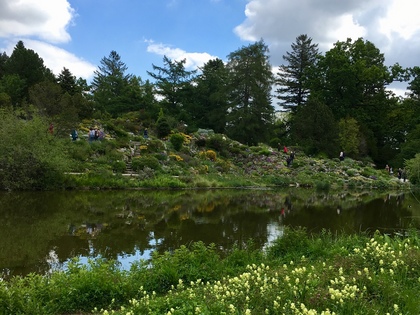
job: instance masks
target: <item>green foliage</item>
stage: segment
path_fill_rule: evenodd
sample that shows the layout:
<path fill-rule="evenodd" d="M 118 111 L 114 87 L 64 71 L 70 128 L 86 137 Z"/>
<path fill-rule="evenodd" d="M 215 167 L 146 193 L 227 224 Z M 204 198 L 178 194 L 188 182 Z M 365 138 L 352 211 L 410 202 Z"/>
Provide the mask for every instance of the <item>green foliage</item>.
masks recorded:
<path fill-rule="evenodd" d="M 198 76 L 195 96 L 196 98 L 195 106 L 192 106 L 193 112 L 198 114 L 194 119 L 199 120 L 195 124 L 201 128 L 209 129 L 217 133 L 224 133 L 226 124 L 226 114 L 228 106 L 228 82 L 229 74 L 223 61 L 217 58 L 218 59 L 209 60 L 201 69 L 202 73 Z"/>
<path fill-rule="evenodd" d="M 317 191 L 329 191 L 331 187 L 331 183 L 328 181 L 318 181 L 315 183 L 315 187 Z"/>
<path fill-rule="evenodd" d="M 157 130 L 157 135 L 159 138 L 163 138 L 167 137 L 170 133 L 171 132 L 171 128 L 167 119 L 168 118 L 162 117 L 158 119 L 156 128 Z"/>
<path fill-rule="evenodd" d="M 185 183 L 178 178 L 171 177 L 165 176 L 157 176 L 149 180 L 146 180 L 140 183 L 141 188 L 142 187 L 153 188 L 186 188 L 187 186 Z"/>
<path fill-rule="evenodd" d="M 290 178 L 283 176 L 285 177 L 279 176 L 270 176 L 268 179 L 268 183 L 276 186 L 283 187 L 287 187 L 291 183 L 291 179 L 288 179 Z"/>
<path fill-rule="evenodd" d="M 269 142 L 270 147 L 276 149 L 280 148 L 279 147 L 280 141 L 280 139 L 276 137 L 277 138 L 272 138 Z"/>
<path fill-rule="evenodd" d="M 121 303 L 124 299 L 128 298 L 123 277 L 123 273 L 118 269 L 118 264 L 113 261 L 106 261 L 99 258 L 95 260 L 89 260 L 88 265 L 81 264 L 79 260 L 75 259 L 69 263 L 66 271 L 54 275 L 52 288 L 55 289 L 50 293 L 51 299 L 57 301 L 55 312 L 59 313 L 78 312 L 82 311 L 89 312 L 96 307 L 102 308 L 108 306 L 111 300 Z"/>
<path fill-rule="evenodd" d="M 356 175 L 357 173 L 358 175 L 358 171 L 356 169 L 352 169 L 350 168 L 346 170 L 346 174 L 351 177 Z"/>
<path fill-rule="evenodd" d="M 296 42 L 291 45 L 292 52 L 288 52 L 282 57 L 287 63 L 287 65 L 280 65 L 278 75 L 276 82 L 279 87 L 276 91 L 283 107 L 291 109 L 293 113 L 297 106 L 304 104 L 306 102 L 309 91 L 310 73 L 311 67 L 314 67 L 318 56 L 318 44 L 313 44 L 312 39 L 305 34 L 301 34 L 296 38 Z"/>
<path fill-rule="evenodd" d="M 307 232 L 304 228 L 298 228 L 296 229 L 289 229 L 284 233 L 283 237 L 277 239 L 268 250 L 268 257 L 275 259 L 280 259 L 283 261 L 287 261 L 290 259 L 294 260 L 308 253 L 309 249 L 309 243 L 310 241 Z"/>
<path fill-rule="evenodd" d="M 154 170 L 158 170 L 162 167 L 161 166 L 158 159 L 155 157 L 146 155 L 144 156 L 137 157 L 132 159 L 132 169 L 135 171 L 143 170 L 146 166 L 147 167 Z"/>
<path fill-rule="evenodd" d="M 228 144 L 227 140 L 225 136 L 220 134 L 216 134 L 209 137 L 206 141 L 206 146 L 210 149 L 212 149 L 218 152 L 219 152 L 220 155 L 225 156 L 227 155 L 228 151 Z"/>
<path fill-rule="evenodd" d="M 122 174 L 126 169 L 126 163 L 123 161 L 113 161 L 112 164 L 112 168 L 114 172 Z"/>
<path fill-rule="evenodd" d="M 179 151 L 181 149 L 185 139 L 183 135 L 179 133 L 175 133 L 177 134 L 172 134 L 169 139 L 172 145 L 176 151 Z"/>
<path fill-rule="evenodd" d="M 107 121 L 104 125 L 105 129 L 111 134 L 116 136 L 119 137 L 125 138 L 128 137 L 128 133 L 122 129 L 117 127 L 116 125 L 109 121 Z"/>
<path fill-rule="evenodd" d="M 343 149 L 347 156 L 358 156 L 359 152 L 359 127 L 357 121 L 353 118 L 348 118 L 346 119 L 341 119 L 338 124 L 339 130 L 339 139 L 341 148 Z"/>
<path fill-rule="evenodd" d="M 230 98 L 230 102 L 235 105 L 230 108 L 227 117 L 227 123 L 226 132 L 229 137 L 247 145 L 255 145 L 261 142 L 268 142 L 270 134 L 269 131 L 273 122 L 274 112 L 274 108 L 271 103 L 271 93 L 273 78 L 271 67 L 268 54 L 268 47 L 261 39 L 260 41 L 240 49 L 228 55 L 229 60 L 226 67 L 230 72 L 230 85 L 231 89 Z"/>
<path fill-rule="evenodd" d="M 127 67 L 124 62 L 122 62 L 119 54 L 115 51 L 111 51 L 108 57 L 101 58 L 99 69 L 95 71 L 95 75 L 92 82 L 92 86 L 94 90 L 94 99 L 98 107 L 102 112 L 107 113 L 114 117 L 130 111 L 138 110 L 138 104 L 142 102 L 140 83 L 137 78 L 129 74 L 125 74 Z"/>
<path fill-rule="evenodd" d="M 269 156 L 271 155 L 271 151 L 267 148 L 263 148 L 259 150 L 258 154 L 260 155 Z"/>
<path fill-rule="evenodd" d="M 405 163 L 406 171 L 408 174 L 408 178 L 412 184 L 419 184 L 420 182 L 420 153 L 417 153 L 414 158 L 406 161 Z"/>
<path fill-rule="evenodd" d="M 110 314 L 120 315 L 133 314 L 196 314 L 228 314 L 235 310 L 240 314 L 252 313 L 295 314 L 297 305 L 307 313 L 330 314 L 332 309 L 336 314 L 418 314 L 420 310 L 418 299 L 420 273 L 418 269 L 420 239 L 417 231 L 410 231 L 406 237 L 391 237 L 377 233 L 372 238 L 365 235 L 335 235 L 326 231 L 312 235 L 302 228 L 292 229 L 286 228 L 283 235 L 262 251 L 254 249 L 252 240 L 225 253 L 219 252 L 214 244 L 209 245 L 199 242 L 161 254 L 154 252 L 150 261 L 135 262 L 129 271 L 122 271 L 116 262 L 98 258 L 83 265 L 78 259 L 71 260 L 65 270 L 53 272 L 49 277 L 32 274 L 25 277 L 14 277 L 9 281 L 0 281 L 0 313 L 5 315 L 42 314 Z"/>
<path fill-rule="evenodd" d="M 155 139 L 149 139 L 147 142 L 148 151 L 151 152 L 161 152 L 165 150 L 165 147 L 163 142 L 159 140 Z"/>
<path fill-rule="evenodd" d="M 75 141 L 69 145 L 68 150 L 70 157 L 78 161 L 85 161 L 89 158 L 93 151 L 92 148 L 87 141 Z"/>
<path fill-rule="evenodd" d="M 317 154 L 324 151 L 329 157 L 334 156 L 338 150 L 336 142 L 337 136 L 337 125 L 333 114 L 330 108 L 323 103 L 316 99 L 310 99 L 305 105 L 301 105 L 297 110 L 292 126 L 292 137 L 304 150 L 306 154 L 311 155 Z"/>
<path fill-rule="evenodd" d="M 23 120 L 17 117 L 13 114 L 4 110 L 0 110 L 0 168 L 2 172 L 0 179 L 0 189 L 4 190 L 51 189 L 58 189 L 63 187 L 64 183 L 64 172 L 68 169 L 69 161 L 66 155 L 65 142 L 58 139 L 50 135 L 47 131 L 47 125 L 37 116 L 33 113 L 33 119 L 29 120 Z"/>

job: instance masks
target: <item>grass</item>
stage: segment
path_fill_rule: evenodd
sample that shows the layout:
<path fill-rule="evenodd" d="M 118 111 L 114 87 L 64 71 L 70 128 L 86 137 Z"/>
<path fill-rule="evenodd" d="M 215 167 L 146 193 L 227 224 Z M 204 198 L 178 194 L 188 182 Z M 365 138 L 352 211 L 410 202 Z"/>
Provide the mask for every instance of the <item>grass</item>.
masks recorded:
<path fill-rule="evenodd" d="M 326 231 L 312 236 L 302 229 L 287 229 L 283 237 L 277 240 L 265 251 L 255 250 L 250 241 L 242 249 L 236 248 L 227 253 L 220 253 L 214 245 L 206 245 L 200 242 L 178 248 L 171 253 L 154 254 L 149 262 L 136 262 L 129 271 L 121 271 L 115 262 L 102 260 L 92 261 L 86 266 L 74 259 L 67 270 L 54 272 L 48 276 L 31 275 L 0 282 L 0 314 L 7 314 L 156 314 L 369 314 L 420 314 L 418 295 L 420 291 L 420 239 L 414 230 L 406 237 L 391 237 L 377 233 L 372 236 L 362 235 L 334 236 Z"/>

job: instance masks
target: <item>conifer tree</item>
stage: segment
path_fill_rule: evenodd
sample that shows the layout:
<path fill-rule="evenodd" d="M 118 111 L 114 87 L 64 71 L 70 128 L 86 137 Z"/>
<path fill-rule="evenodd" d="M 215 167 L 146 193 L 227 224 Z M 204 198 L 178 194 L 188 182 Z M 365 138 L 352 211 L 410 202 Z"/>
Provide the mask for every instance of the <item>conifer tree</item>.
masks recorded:
<path fill-rule="evenodd" d="M 269 50 L 266 44 L 261 39 L 260 41 L 240 49 L 230 54 L 229 53 L 227 66 L 230 78 L 230 90 L 228 114 L 226 127 L 228 136 L 236 140 L 249 145 L 255 145 L 261 142 L 268 142 L 274 114 L 274 108 L 271 103 L 271 89 L 273 81 L 273 76 L 268 54 Z"/>
<path fill-rule="evenodd" d="M 283 108 L 290 109 L 294 112 L 296 111 L 296 107 L 305 103 L 309 94 L 309 90 L 310 68 L 315 65 L 318 54 L 318 44 L 313 44 L 312 39 L 305 34 L 301 34 L 296 38 L 296 42 L 291 44 L 292 51 L 287 53 L 282 57 L 287 63 L 279 66 L 279 70 L 277 74 L 276 83 L 279 87 L 276 91 L 278 99 L 280 99 L 280 104 Z"/>

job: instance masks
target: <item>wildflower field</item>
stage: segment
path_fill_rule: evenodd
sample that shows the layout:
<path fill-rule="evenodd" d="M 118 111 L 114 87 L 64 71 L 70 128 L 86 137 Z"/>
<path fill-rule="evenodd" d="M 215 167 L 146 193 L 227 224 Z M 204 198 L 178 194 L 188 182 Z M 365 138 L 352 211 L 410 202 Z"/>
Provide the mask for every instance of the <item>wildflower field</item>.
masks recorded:
<path fill-rule="evenodd" d="M 235 249 L 224 255 L 219 254 L 214 245 L 194 244 L 188 248 L 183 246 L 172 253 L 155 254 L 151 262 L 137 264 L 128 272 L 119 271 L 111 262 L 93 262 L 87 267 L 76 262 L 66 271 L 57 272 L 48 277 L 36 276 L 0 282 L 0 314 L 76 314 L 114 314 L 123 315 L 146 314 L 286 314 L 420 314 L 420 238 L 415 230 L 403 237 L 392 237 L 377 233 L 371 235 L 334 236 L 327 232 L 309 236 L 304 229 L 290 230 L 264 252 L 253 250 L 251 241 L 244 249 Z"/>

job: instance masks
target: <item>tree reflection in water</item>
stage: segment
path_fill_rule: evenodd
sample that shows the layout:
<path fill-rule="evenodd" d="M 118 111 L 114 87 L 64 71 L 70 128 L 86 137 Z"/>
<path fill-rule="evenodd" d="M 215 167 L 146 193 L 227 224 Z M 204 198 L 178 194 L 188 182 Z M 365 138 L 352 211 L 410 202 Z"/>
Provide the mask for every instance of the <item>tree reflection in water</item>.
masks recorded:
<path fill-rule="evenodd" d="M 401 232 L 410 227 L 420 228 L 420 198 L 410 193 L 359 192 L 321 193 L 300 188 L 284 190 L 192 190 L 170 191 L 94 191 L 60 192 L 17 192 L 0 194 L 0 271 L 11 274 L 44 273 L 57 268 L 62 268 L 70 257 L 81 256 L 82 262 L 91 257 L 102 257 L 120 260 L 123 268 L 129 268 L 131 262 L 141 259 L 147 259 L 153 251 L 172 251 L 180 246 L 202 241 L 207 244 L 214 243 L 223 252 L 236 246 L 241 248 L 251 239 L 257 248 L 263 248 L 282 235 L 285 226 L 304 226 L 310 232 L 318 232 L 325 228 L 334 233 L 352 233 L 381 231 L 387 233 Z"/>

